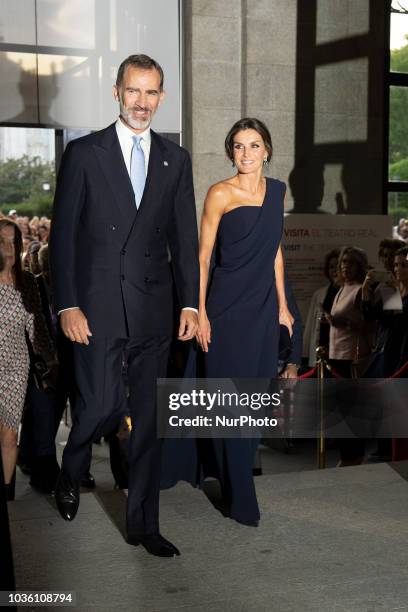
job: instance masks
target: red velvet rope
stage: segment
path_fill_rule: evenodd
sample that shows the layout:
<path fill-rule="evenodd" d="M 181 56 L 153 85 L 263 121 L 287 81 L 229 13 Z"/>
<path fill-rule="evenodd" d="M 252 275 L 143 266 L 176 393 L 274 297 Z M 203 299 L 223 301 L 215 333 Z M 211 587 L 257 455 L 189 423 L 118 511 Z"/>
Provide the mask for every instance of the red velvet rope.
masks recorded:
<path fill-rule="evenodd" d="M 393 374 L 385 380 L 389 379 L 398 378 L 404 373 L 408 370 L 408 360 L 406 363 Z M 335 378 L 340 379 L 344 379 L 344 377 L 337 372 L 331 365 L 329 368 L 327 363 L 324 363 L 325 367 L 330 371 Z M 309 375 L 308 371 L 306 374 Z M 307 377 L 309 376 L 304 376 Z M 363 378 L 365 377 L 360 377 Z"/>
<path fill-rule="evenodd" d="M 326 368 L 330 371 L 335 378 L 340 379 L 344 379 L 345 377 L 341 375 L 340 375 L 331 365 L 329 369 L 327 366 L 327 364 L 325 364 Z"/>
<path fill-rule="evenodd" d="M 310 370 L 299 376 L 298 375 L 298 379 L 305 379 L 311 377 L 317 373 L 317 366 L 316 366 Z"/>
<path fill-rule="evenodd" d="M 408 360 L 404 365 L 395 372 L 390 378 L 397 378 L 401 376 L 404 372 L 408 370 Z"/>
<path fill-rule="evenodd" d="M 407 362 L 393 374 L 380 382 L 376 383 L 377 384 L 373 386 L 381 386 L 386 385 L 388 381 L 392 379 L 399 378 L 408 368 L 408 362 Z"/>
<path fill-rule="evenodd" d="M 317 373 L 318 367 L 316 366 L 311 369 L 299 376 L 298 375 L 298 380 L 306 379 L 312 377 Z M 393 374 L 389 377 L 387 377 L 391 379 L 400 377 L 404 373 L 408 370 L 408 361 Z M 330 366 L 325 362 L 324 364 L 325 368 L 329 370 L 336 379 L 342 379 L 346 378 L 341 375 L 331 366 Z"/>

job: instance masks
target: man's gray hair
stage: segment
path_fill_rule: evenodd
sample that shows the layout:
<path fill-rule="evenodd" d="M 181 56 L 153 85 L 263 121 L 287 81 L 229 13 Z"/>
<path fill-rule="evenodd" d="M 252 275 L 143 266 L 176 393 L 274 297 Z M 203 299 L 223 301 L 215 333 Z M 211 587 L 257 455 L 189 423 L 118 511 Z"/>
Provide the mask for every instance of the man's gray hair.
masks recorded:
<path fill-rule="evenodd" d="M 117 75 L 116 84 L 119 88 L 122 84 L 125 72 L 127 67 L 130 66 L 144 70 L 152 70 L 154 69 L 158 71 L 160 78 L 160 91 L 163 91 L 164 77 L 163 69 L 161 68 L 160 64 L 150 57 L 144 54 L 135 54 L 128 57 L 120 64 Z"/>

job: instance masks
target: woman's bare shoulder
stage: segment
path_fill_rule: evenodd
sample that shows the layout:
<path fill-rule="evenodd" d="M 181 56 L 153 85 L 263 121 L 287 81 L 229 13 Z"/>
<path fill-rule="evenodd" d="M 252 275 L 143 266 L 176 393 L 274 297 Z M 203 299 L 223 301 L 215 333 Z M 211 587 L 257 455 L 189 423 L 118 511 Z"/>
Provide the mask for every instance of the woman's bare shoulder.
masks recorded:
<path fill-rule="evenodd" d="M 209 189 L 207 193 L 207 199 L 216 204 L 220 204 L 227 205 L 230 201 L 234 190 L 234 186 L 230 179 L 225 179 L 212 185 Z"/>

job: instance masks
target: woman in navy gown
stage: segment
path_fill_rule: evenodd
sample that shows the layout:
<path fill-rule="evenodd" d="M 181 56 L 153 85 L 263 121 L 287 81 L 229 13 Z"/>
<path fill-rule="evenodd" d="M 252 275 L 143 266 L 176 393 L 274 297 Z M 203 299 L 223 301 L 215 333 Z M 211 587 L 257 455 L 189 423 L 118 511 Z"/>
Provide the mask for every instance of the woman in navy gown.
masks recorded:
<path fill-rule="evenodd" d="M 234 124 L 225 140 L 226 153 L 237 171 L 235 175 L 210 187 L 205 202 L 201 225 L 200 246 L 200 295 L 198 341 L 205 354 L 206 376 L 210 378 L 277 378 L 279 324 L 286 325 L 292 334 L 293 318 L 287 307 L 284 285 L 284 266 L 280 243 L 283 227 L 284 183 L 263 176 L 263 167 L 268 164 L 272 156 L 271 136 L 265 125 L 257 119 L 245 118 Z M 229 505 L 231 517 L 243 524 L 257 526 L 260 517 L 253 479 L 252 470 L 258 439 L 213 439 L 219 476 L 224 496 Z M 213 250 L 216 254 L 215 265 L 210 275 L 210 264 Z"/>

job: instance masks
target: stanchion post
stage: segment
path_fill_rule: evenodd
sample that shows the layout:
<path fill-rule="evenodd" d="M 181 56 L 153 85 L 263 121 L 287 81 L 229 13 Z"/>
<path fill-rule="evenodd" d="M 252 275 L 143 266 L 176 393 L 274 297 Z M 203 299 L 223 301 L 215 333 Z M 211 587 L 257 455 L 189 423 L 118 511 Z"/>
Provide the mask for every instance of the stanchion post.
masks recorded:
<path fill-rule="evenodd" d="M 317 461 L 318 469 L 324 469 L 326 466 L 325 439 L 324 428 L 324 410 L 323 389 L 324 381 L 325 359 L 325 352 L 323 347 L 319 346 L 316 350 L 317 360 L 318 391 L 319 413 L 319 436 L 317 442 Z"/>

